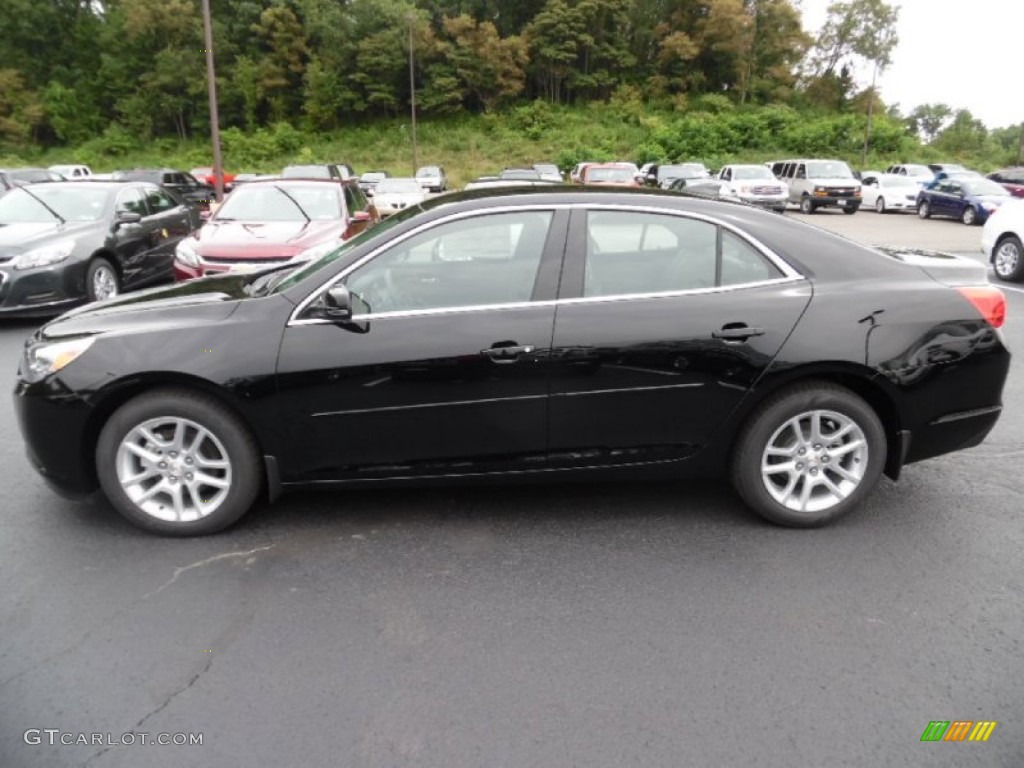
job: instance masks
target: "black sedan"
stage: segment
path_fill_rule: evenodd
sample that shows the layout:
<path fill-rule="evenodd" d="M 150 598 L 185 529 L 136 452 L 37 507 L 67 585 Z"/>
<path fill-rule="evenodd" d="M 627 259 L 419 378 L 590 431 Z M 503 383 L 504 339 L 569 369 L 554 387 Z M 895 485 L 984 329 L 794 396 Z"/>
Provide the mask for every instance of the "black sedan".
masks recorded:
<path fill-rule="evenodd" d="M 153 185 L 116 182 L 77 181 L 30 185 L 14 189 L 0 199 L 0 315 L 55 315 L 77 304 L 112 297 L 121 292 L 172 278 L 174 250 L 178 242 L 199 226 L 198 214 L 168 192 Z"/>
<path fill-rule="evenodd" d="M 828 523 L 859 504 L 885 473 L 895 480 L 904 464 L 977 445 L 998 420 L 1009 357 L 1000 334 L 1006 305 L 1000 290 L 985 283 L 984 267 L 966 259 L 874 251 L 810 226 L 746 206 L 663 193 L 548 188 L 473 192 L 443 197 L 405 211 L 321 258 L 255 273 L 208 278 L 75 310 L 43 327 L 27 342 L 14 397 L 31 464 L 57 489 L 72 496 L 101 488 L 116 509 L 142 528 L 177 536 L 214 532 L 241 517 L 261 493 L 274 500 L 282 490 L 490 479 L 668 477 L 726 472 L 747 504 L 771 522 L 804 527 Z"/>

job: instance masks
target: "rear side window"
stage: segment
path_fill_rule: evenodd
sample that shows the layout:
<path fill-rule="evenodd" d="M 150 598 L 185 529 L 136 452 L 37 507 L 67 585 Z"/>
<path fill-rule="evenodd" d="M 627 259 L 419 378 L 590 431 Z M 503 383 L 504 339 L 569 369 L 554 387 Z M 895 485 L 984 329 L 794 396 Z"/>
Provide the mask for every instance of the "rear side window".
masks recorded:
<path fill-rule="evenodd" d="M 759 282 L 784 277 L 783 273 L 753 246 L 731 232 L 722 229 L 719 242 L 719 227 L 712 223 L 678 216 L 637 212 L 588 212 L 583 297 L 595 297 L 685 291 Z"/>

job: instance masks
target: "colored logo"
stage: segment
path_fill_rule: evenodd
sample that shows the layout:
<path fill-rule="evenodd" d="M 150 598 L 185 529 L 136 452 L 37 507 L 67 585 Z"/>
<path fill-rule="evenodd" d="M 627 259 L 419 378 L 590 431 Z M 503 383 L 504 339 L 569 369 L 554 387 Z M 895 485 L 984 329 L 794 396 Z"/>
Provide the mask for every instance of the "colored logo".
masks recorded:
<path fill-rule="evenodd" d="M 932 742 L 937 741 L 970 741 L 983 742 L 988 740 L 997 725 L 997 721 L 930 721 L 919 740 Z"/>

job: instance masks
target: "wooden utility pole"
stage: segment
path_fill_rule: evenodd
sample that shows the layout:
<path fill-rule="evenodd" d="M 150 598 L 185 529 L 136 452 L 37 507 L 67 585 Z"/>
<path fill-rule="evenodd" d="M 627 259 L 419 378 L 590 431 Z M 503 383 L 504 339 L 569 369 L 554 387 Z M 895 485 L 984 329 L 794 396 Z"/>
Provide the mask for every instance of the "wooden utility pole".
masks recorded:
<path fill-rule="evenodd" d="M 213 167 L 215 179 L 215 196 L 218 203 L 223 201 L 223 170 L 219 129 L 219 121 L 215 77 L 211 17 L 209 0 L 202 0 L 202 9 L 206 47 L 205 51 L 207 70 L 208 88 L 213 156 Z"/>
<path fill-rule="evenodd" d="M 414 32 L 413 25 L 415 20 L 415 16 L 411 14 L 408 16 L 409 30 L 409 70 L 410 92 L 411 126 L 412 154 L 413 176 L 418 169 L 418 151 L 417 140 L 416 107 L 415 73 L 414 68 Z"/>
<path fill-rule="evenodd" d="M 873 113 L 873 109 L 876 96 L 876 84 L 878 69 L 877 61 L 873 69 L 872 83 L 869 95 L 868 112 L 867 117 L 866 130 L 861 162 L 862 168 L 866 167 L 872 129 Z"/>

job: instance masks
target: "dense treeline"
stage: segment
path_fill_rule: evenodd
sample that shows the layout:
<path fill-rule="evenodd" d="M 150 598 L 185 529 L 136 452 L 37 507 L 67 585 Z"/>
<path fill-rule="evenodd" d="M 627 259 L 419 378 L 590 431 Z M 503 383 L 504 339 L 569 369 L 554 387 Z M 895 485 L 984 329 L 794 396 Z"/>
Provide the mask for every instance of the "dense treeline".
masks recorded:
<path fill-rule="evenodd" d="M 413 42 L 418 107 L 427 119 L 501 111 L 526 102 L 546 102 L 554 106 L 628 102 L 650 112 L 717 114 L 761 106 L 862 116 L 872 95 L 855 84 L 848 65 L 857 55 L 885 66 L 896 13 L 882 0 L 839 0 L 819 41 L 811 40 L 802 28 L 799 9 L 787 0 L 211 0 L 222 127 L 251 134 L 290 127 L 308 134 L 326 133 L 408 113 L 409 95 L 409 43 Z M 12 153 L 34 147 L 74 146 L 100 138 L 112 155 L 148 139 L 202 137 L 209 127 L 200 0 L 4 0 L 0 5 L 0 148 Z M 972 116 L 938 105 L 928 114 L 882 116 L 880 139 L 895 146 L 891 132 L 940 140 L 953 126 L 969 142 L 993 139 Z M 680 143 L 678 138 L 652 136 L 651 145 Z M 696 116 L 691 127 L 699 133 L 713 131 Z"/>

